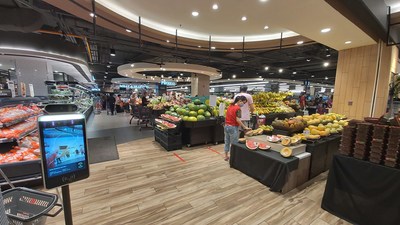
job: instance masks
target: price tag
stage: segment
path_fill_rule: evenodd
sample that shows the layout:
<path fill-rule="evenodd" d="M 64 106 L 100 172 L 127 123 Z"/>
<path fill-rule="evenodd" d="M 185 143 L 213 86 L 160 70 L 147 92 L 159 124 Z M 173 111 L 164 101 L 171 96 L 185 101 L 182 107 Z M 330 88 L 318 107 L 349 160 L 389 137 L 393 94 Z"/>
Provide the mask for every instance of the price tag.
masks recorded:
<path fill-rule="evenodd" d="M 304 129 L 303 134 L 307 136 L 308 135 L 310 135 L 310 130 L 305 130 Z"/>

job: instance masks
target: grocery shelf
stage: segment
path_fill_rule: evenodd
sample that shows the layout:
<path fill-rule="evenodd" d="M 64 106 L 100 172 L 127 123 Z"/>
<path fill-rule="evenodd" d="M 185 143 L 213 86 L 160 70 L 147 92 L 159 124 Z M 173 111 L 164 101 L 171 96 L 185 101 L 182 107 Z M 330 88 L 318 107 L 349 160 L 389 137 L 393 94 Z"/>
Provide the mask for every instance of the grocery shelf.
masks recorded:
<path fill-rule="evenodd" d="M 9 127 L 11 126 L 19 123 L 22 122 L 31 117 L 32 116 L 28 116 L 18 119 L 12 121 L 7 123 L 0 123 L 0 128 Z"/>

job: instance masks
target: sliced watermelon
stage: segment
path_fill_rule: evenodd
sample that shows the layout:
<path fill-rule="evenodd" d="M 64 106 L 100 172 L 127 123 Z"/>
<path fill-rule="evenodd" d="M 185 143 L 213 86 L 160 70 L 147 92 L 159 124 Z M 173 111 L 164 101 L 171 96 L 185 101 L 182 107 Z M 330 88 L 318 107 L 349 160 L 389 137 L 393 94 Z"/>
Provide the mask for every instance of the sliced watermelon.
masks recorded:
<path fill-rule="evenodd" d="M 267 150 L 271 148 L 271 146 L 270 146 L 265 143 L 259 143 L 258 146 L 259 149 L 262 150 Z"/>
<path fill-rule="evenodd" d="M 260 143 L 249 140 L 246 140 L 246 147 L 251 150 L 256 150 L 259 144 Z"/>

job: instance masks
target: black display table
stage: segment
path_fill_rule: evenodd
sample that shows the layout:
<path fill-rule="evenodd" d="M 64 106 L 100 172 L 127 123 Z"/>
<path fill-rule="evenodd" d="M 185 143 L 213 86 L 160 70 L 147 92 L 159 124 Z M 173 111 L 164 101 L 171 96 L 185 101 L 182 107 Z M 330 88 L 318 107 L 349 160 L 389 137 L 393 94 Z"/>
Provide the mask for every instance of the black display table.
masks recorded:
<path fill-rule="evenodd" d="M 331 164 L 332 160 L 333 154 L 337 153 L 339 148 L 341 135 L 332 135 L 331 136 L 323 138 L 319 140 L 313 142 L 307 141 L 306 144 L 307 144 L 306 151 L 311 153 L 311 164 L 310 169 L 309 180 L 328 170 Z"/>
<path fill-rule="evenodd" d="M 400 170 L 341 155 L 334 155 L 332 165 L 330 169 L 322 202 L 322 208 L 327 211 L 351 223 L 363 225 L 375 225 L 379 224 L 390 225 L 396 225 L 400 224 L 400 195 L 398 194 L 400 189 Z"/>
<path fill-rule="evenodd" d="M 198 121 L 194 122 L 186 121 L 183 122 L 182 131 L 182 140 L 183 144 L 188 146 L 189 147 L 194 145 L 211 143 L 213 140 L 214 129 L 216 124 L 216 120 L 215 118 L 211 118 L 203 121 Z"/>
<path fill-rule="evenodd" d="M 244 144 L 238 144 L 233 144 L 231 148 L 230 165 L 231 167 L 236 169 L 253 178 L 265 185 L 269 187 L 271 191 L 277 192 L 281 191 L 287 180 L 290 172 L 296 170 L 299 164 L 299 160 L 297 157 L 283 158 L 278 152 L 270 151 L 251 151 L 246 148 Z"/>

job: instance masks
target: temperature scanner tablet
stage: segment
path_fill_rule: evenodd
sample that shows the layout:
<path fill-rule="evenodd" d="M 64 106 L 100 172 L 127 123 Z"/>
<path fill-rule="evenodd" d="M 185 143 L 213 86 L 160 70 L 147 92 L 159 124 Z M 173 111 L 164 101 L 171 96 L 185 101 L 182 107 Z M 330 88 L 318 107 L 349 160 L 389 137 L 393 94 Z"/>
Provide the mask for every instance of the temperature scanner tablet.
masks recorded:
<path fill-rule="evenodd" d="M 88 153 L 86 135 L 85 118 L 83 114 L 58 114 L 56 115 L 47 115 L 39 117 L 38 122 L 40 141 L 40 146 L 42 162 L 43 178 L 45 188 L 49 189 L 61 186 L 90 177 L 89 175 Z"/>

